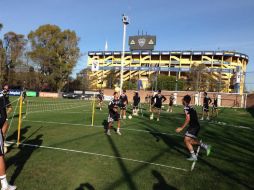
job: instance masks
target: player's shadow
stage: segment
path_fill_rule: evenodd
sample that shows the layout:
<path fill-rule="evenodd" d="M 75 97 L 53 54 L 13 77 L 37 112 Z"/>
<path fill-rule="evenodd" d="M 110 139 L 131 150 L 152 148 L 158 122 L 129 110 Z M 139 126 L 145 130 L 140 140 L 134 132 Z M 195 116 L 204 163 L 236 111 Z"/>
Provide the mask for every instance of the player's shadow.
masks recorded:
<path fill-rule="evenodd" d="M 20 141 L 24 140 L 25 139 L 27 138 L 23 135 L 26 134 L 28 131 L 30 127 L 31 129 L 31 126 L 27 125 L 29 126 L 24 126 L 26 127 L 21 128 L 20 133 L 21 134 Z M 16 141 L 17 139 L 18 131 L 16 130 L 15 132 L 10 135 L 6 138 L 7 141 L 11 141 L 15 139 Z"/>
<path fill-rule="evenodd" d="M 124 180 L 127 184 L 129 188 L 129 189 L 133 190 L 137 190 L 138 189 L 135 184 L 132 178 L 132 176 L 130 172 L 129 172 L 127 167 L 125 165 L 122 159 L 121 160 L 121 155 L 116 145 L 112 139 L 111 137 L 107 136 L 109 144 L 110 144 L 115 156 L 116 157 L 118 158 L 117 161 L 121 170 L 125 180 Z M 110 190 L 113 188 L 109 187 L 107 188 L 104 189 L 106 190 Z M 117 186 L 115 185 L 114 185 L 112 186 Z"/>
<path fill-rule="evenodd" d="M 157 171 L 156 170 L 152 170 L 152 175 L 156 178 L 158 182 L 153 185 L 153 190 L 176 190 L 178 189 L 168 184 L 167 183 L 163 176 Z"/>
<path fill-rule="evenodd" d="M 43 141 L 42 138 L 43 135 L 37 135 L 34 139 L 28 140 L 24 143 L 30 145 L 32 146 L 30 146 L 29 146 L 22 144 L 19 145 L 19 152 L 14 156 L 7 160 L 6 164 L 7 168 L 11 166 L 12 165 L 16 166 L 16 168 L 12 176 L 11 175 L 10 183 L 13 184 L 22 171 L 26 163 L 29 159 L 34 151 L 41 145 Z M 35 146 L 32 145 L 37 145 Z"/>
<path fill-rule="evenodd" d="M 95 190 L 95 188 L 89 183 L 83 183 L 81 184 L 80 185 L 80 186 L 74 190 Z"/>
<path fill-rule="evenodd" d="M 247 108 L 247 112 L 249 112 L 252 116 L 253 118 L 254 116 L 254 108 Z"/>

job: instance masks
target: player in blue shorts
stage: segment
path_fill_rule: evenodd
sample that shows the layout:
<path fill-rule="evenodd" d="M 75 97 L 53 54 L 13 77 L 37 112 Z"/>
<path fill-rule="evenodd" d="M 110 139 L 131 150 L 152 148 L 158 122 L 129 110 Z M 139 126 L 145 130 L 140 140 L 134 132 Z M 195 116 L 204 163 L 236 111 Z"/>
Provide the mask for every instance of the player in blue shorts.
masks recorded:
<path fill-rule="evenodd" d="M 197 159 L 197 157 L 194 151 L 193 146 L 193 145 L 197 145 L 200 146 L 206 150 L 207 154 L 207 156 L 209 155 L 211 150 L 211 146 L 199 141 L 197 138 L 200 129 L 200 125 L 198 119 L 197 113 L 195 109 L 191 106 L 190 107 L 191 98 L 189 95 L 185 95 L 187 96 L 184 96 L 182 102 L 185 107 L 184 106 L 185 118 L 186 116 L 185 121 L 182 127 L 178 127 L 176 130 L 177 133 L 180 133 L 186 126 L 187 128 L 187 129 L 185 133 L 184 142 L 191 155 L 188 159 L 188 160 L 192 161 L 196 161 Z M 188 124 L 188 128 L 187 126 Z"/>

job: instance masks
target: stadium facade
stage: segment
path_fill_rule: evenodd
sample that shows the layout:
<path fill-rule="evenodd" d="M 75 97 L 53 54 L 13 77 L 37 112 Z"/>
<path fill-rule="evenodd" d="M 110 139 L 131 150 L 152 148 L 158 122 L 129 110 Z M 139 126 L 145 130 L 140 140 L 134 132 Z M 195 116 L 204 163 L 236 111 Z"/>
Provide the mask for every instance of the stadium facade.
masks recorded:
<path fill-rule="evenodd" d="M 213 77 L 219 79 L 224 84 L 220 92 L 230 92 L 243 93 L 244 89 L 245 73 L 249 58 L 246 54 L 233 51 L 156 51 L 152 49 L 156 42 L 155 36 L 133 36 L 129 38 L 130 51 L 125 51 L 124 57 L 123 78 L 124 81 L 128 81 L 134 77 L 142 81 L 143 85 L 147 86 L 148 78 L 156 73 L 161 74 L 165 74 L 169 76 L 175 76 L 179 79 L 182 78 L 186 80 L 193 64 L 198 65 L 203 64 L 207 67 L 206 72 L 210 73 Z M 89 76 L 93 78 L 92 85 L 105 86 L 106 79 L 110 72 L 115 70 L 116 76 L 120 76 L 121 62 L 122 51 L 88 51 L 88 68 L 91 68 L 91 72 Z"/>

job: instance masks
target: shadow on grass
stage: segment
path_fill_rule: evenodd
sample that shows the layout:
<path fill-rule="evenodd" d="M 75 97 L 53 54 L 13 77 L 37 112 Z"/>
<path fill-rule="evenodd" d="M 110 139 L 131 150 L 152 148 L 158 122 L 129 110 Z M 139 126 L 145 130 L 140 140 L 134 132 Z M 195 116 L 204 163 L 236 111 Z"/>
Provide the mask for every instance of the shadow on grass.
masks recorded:
<path fill-rule="evenodd" d="M 117 161 L 119 165 L 125 179 L 125 183 L 126 181 L 128 186 L 129 188 L 129 189 L 133 190 L 137 190 L 138 189 L 132 179 L 132 176 L 130 172 L 129 172 L 122 159 L 120 159 L 121 155 L 119 151 L 116 146 L 111 137 L 107 136 L 109 144 L 110 144 L 115 156 L 120 158 L 118 159 L 117 160 Z M 113 188 L 111 187 L 109 187 L 104 189 L 108 190 L 110 190 Z M 114 185 L 113 185 L 114 187 L 116 186 Z"/>
<path fill-rule="evenodd" d="M 25 146 L 21 144 L 20 144 L 19 148 L 20 150 L 16 155 L 7 160 L 6 164 L 7 168 L 11 166 L 11 165 L 15 165 L 16 167 L 16 168 L 12 176 L 11 175 L 10 183 L 13 184 L 18 176 L 19 176 L 23 169 L 27 161 L 28 161 L 32 154 L 38 147 L 31 147 Z M 29 140 L 26 141 L 27 144 L 37 145 L 39 146 L 41 145 L 43 140 L 41 139 L 43 135 L 37 135 L 36 138 Z"/>
<path fill-rule="evenodd" d="M 252 116 L 253 118 L 254 116 L 254 108 L 248 108 L 246 109 L 248 113 L 249 112 Z"/>
<path fill-rule="evenodd" d="M 29 128 L 31 128 L 31 126 L 27 125 L 29 126 L 26 126 L 22 128 L 21 127 L 20 134 L 21 134 L 20 141 L 22 141 L 27 138 L 23 135 L 27 133 Z M 14 133 L 9 136 L 8 136 L 6 140 L 8 141 L 15 140 L 13 139 L 17 140 L 18 131 L 16 130 Z"/>
<path fill-rule="evenodd" d="M 155 183 L 153 186 L 153 190 L 177 190 L 176 188 L 166 183 L 166 181 L 162 175 L 157 171 L 156 170 L 152 170 L 152 174 L 158 181 L 158 183 Z"/>
<path fill-rule="evenodd" d="M 95 188 L 89 183 L 83 183 L 81 184 L 80 185 L 80 186 L 74 190 L 95 190 Z"/>

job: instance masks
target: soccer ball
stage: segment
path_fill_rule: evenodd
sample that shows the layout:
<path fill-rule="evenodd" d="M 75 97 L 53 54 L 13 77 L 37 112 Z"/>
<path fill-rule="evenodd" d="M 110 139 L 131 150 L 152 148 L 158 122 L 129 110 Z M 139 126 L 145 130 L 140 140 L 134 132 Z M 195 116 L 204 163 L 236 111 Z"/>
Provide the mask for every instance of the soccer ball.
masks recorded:
<path fill-rule="evenodd" d="M 132 119 L 132 115 L 129 115 L 128 118 L 131 119 Z"/>

